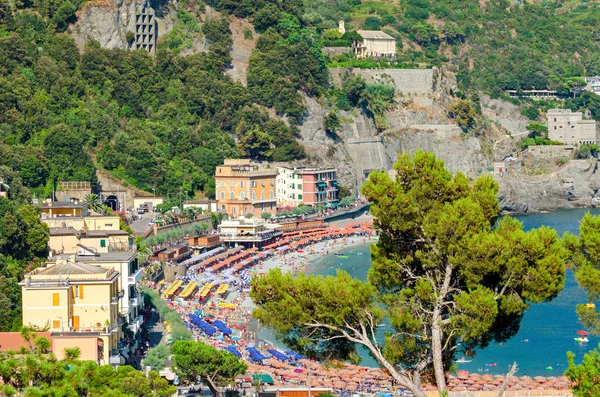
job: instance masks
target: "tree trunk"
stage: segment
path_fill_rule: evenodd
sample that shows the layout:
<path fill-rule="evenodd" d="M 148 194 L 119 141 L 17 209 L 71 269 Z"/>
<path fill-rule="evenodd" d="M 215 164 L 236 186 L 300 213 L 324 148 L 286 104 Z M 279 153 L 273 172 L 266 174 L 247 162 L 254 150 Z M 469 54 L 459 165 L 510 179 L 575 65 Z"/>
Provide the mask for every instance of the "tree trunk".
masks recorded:
<path fill-rule="evenodd" d="M 207 376 L 202 380 L 205 380 L 209 389 L 210 389 L 213 395 L 217 397 L 222 397 L 222 395 L 220 391 L 214 383 L 211 377 Z"/>
<path fill-rule="evenodd" d="M 439 307 L 436 307 L 433 312 L 432 321 L 432 357 L 437 388 L 440 394 L 446 390 L 446 385 L 445 374 L 443 365 L 442 350 L 442 343 L 441 316 Z"/>
<path fill-rule="evenodd" d="M 507 388 L 511 378 L 517 371 L 517 365 L 516 361 L 515 361 L 512 366 L 507 375 L 506 378 L 502 384 L 497 395 L 497 397 L 502 397 L 505 390 Z"/>

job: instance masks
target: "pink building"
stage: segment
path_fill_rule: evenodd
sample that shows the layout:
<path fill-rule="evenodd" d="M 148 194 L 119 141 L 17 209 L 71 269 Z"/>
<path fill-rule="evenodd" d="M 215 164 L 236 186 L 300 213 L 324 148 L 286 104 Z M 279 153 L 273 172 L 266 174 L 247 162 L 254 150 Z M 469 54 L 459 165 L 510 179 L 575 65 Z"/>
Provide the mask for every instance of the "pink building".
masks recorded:
<path fill-rule="evenodd" d="M 303 204 L 315 206 L 321 204 L 329 204 L 336 205 L 339 200 L 339 191 L 338 182 L 336 178 L 336 168 L 303 168 L 296 171 L 302 175 Z"/>

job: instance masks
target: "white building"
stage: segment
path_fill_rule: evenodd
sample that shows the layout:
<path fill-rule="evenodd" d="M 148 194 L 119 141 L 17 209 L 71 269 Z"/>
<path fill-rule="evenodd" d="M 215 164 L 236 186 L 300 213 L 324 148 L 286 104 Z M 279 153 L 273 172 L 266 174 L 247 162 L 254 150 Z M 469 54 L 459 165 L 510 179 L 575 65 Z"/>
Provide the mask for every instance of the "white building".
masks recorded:
<path fill-rule="evenodd" d="M 360 30 L 356 32 L 362 37 L 362 41 L 357 41 L 352 45 L 357 58 L 378 57 L 386 57 L 391 58 L 396 55 L 396 39 L 384 32 L 380 31 L 374 31 Z"/>
<path fill-rule="evenodd" d="M 303 203 L 303 185 L 302 187 L 303 179 L 302 174 L 296 169 L 291 167 L 279 166 L 278 168 L 278 174 L 276 178 L 276 192 L 277 206 L 288 206 L 295 207 Z"/>
<path fill-rule="evenodd" d="M 548 138 L 555 141 L 561 142 L 565 144 L 572 145 L 591 143 L 597 143 L 596 128 L 596 122 L 593 120 L 583 120 L 583 114 L 580 112 L 573 112 L 569 109 L 549 109 L 547 113 L 548 127 Z"/>
<path fill-rule="evenodd" d="M 192 208 L 198 208 L 204 211 L 209 212 L 218 212 L 218 200 L 187 200 L 183 202 L 183 209 Z"/>
<path fill-rule="evenodd" d="M 585 80 L 587 84 L 586 89 L 593 92 L 598 95 L 600 95 L 600 76 L 596 76 L 592 77 L 584 77 L 584 81 Z"/>

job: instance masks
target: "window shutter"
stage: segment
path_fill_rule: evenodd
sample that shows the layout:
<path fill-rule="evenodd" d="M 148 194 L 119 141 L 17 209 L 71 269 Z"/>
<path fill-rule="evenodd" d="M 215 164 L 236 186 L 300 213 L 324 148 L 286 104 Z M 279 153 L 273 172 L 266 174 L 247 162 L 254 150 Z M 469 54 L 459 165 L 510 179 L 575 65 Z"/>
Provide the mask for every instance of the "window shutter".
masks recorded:
<path fill-rule="evenodd" d="M 60 320 L 53 320 L 53 328 L 58 329 L 60 328 Z"/>
<path fill-rule="evenodd" d="M 84 287 L 85 286 L 81 285 L 79 287 L 79 299 L 83 299 L 84 297 Z"/>
<path fill-rule="evenodd" d="M 59 293 L 53 293 L 53 306 L 60 306 L 60 297 Z"/>
<path fill-rule="evenodd" d="M 76 286 L 73 285 L 71 288 L 72 296 L 73 299 L 76 298 Z"/>

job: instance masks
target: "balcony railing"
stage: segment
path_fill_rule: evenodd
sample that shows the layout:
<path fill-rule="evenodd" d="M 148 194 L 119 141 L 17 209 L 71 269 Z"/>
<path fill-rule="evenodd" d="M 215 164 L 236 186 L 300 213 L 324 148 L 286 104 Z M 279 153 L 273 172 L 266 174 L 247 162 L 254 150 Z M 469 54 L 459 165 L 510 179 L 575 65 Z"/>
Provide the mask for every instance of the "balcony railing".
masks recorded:
<path fill-rule="evenodd" d="M 131 285 L 136 285 L 140 280 L 142 276 L 143 270 L 142 272 L 142 268 L 140 268 L 134 273 L 128 277 L 128 284 Z"/>

